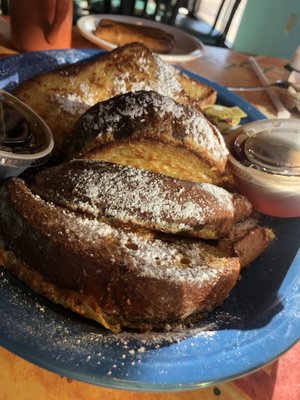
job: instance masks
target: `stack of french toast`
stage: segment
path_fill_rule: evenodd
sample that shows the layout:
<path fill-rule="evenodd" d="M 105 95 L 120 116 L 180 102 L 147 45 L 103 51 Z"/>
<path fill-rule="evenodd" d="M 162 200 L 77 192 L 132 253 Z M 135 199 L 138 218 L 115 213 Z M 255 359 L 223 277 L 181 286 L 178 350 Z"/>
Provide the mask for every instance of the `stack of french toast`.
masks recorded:
<path fill-rule="evenodd" d="M 190 78 L 174 67 L 166 64 L 142 44 L 132 43 L 105 54 L 77 64 L 64 66 L 54 71 L 34 77 L 19 86 L 14 93 L 44 118 L 52 130 L 56 145 L 53 162 L 29 178 L 12 178 L 0 188 L 0 217 L 1 257 L 6 268 L 37 292 L 115 332 L 128 327 L 138 330 L 164 329 L 181 324 L 195 322 L 224 301 L 237 281 L 241 270 L 262 253 L 274 237 L 273 231 L 257 224 L 250 202 L 237 192 L 233 178 L 227 168 L 227 149 L 221 133 L 202 115 L 201 106 L 216 101 L 216 91 Z"/>

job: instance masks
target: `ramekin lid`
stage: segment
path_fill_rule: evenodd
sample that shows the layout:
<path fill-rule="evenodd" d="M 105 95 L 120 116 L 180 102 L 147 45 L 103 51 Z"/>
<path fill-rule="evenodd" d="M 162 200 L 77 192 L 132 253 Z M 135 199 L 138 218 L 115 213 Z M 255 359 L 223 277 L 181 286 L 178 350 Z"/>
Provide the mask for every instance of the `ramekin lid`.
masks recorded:
<path fill-rule="evenodd" d="M 245 125 L 239 128 L 231 145 L 231 154 L 243 165 L 261 171 L 272 174 L 287 176 L 300 176 L 300 121 L 296 119 L 271 119 L 267 120 L 256 121 Z"/>

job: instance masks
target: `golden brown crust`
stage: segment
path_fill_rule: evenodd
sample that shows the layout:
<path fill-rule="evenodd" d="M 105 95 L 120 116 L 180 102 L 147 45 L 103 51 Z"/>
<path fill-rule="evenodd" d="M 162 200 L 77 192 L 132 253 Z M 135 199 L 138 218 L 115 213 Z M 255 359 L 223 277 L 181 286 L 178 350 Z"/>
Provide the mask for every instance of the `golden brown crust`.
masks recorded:
<path fill-rule="evenodd" d="M 95 33 L 97 37 L 119 46 L 123 46 L 132 42 L 140 42 L 147 46 L 152 51 L 158 53 L 169 53 L 172 49 L 175 43 L 174 36 L 161 29 L 145 25 L 141 25 L 126 23 L 104 18 L 100 20 L 96 28 Z"/>
<path fill-rule="evenodd" d="M 200 110 L 203 104 L 216 102 L 216 91 L 212 88 L 188 77 L 172 66 L 165 63 L 157 56 L 153 55 L 149 49 L 140 43 L 131 43 L 131 44 L 120 47 L 108 53 L 98 55 L 85 61 L 61 67 L 56 70 L 33 77 L 20 85 L 15 89 L 14 94 L 30 106 L 47 122 L 53 133 L 55 143 L 58 148 L 65 136 L 80 116 L 89 108 L 98 102 L 127 91 L 146 90 L 155 90 L 173 98 L 180 103 L 188 104 Z"/>

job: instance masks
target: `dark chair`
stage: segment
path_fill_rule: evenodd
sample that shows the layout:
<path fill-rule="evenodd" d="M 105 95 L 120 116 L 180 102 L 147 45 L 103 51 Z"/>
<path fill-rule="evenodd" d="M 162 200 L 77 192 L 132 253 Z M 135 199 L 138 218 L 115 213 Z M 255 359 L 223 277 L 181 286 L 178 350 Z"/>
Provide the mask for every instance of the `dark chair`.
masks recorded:
<path fill-rule="evenodd" d="M 228 47 L 226 39 L 230 27 L 242 0 L 222 0 L 215 16 L 214 22 L 211 26 L 206 22 L 193 15 L 193 10 L 190 10 L 188 15 L 177 15 L 175 22 L 175 26 L 184 30 L 201 40 L 205 44 L 223 47 Z"/>
<path fill-rule="evenodd" d="M 77 18 L 81 15 L 89 13 L 92 14 L 116 14 L 136 16 L 138 17 L 152 19 L 156 21 L 174 25 L 179 8 L 187 2 L 184 0 L 157 0 L 153 1 L 143 0 L 87 0 L 87 8 L 84 10 L 78 10 L 78 5 L 81 1 L 74 0 L 77 7 Z"/>
<path fill-rule="evenodd" d="M 185 0 L 176 0 L 178 1 L 170 0 L 161 0 L 163 1 L 155 0 L 153 8 L 153 2 L 149 1 L 143 1 L 139 0 L 134 2 L 135 3 L 134 10 L 135 15 L 140 14 L 141 17 L 146 18 L 150 18 L 163 23 L 174 25 L 178 12 L 179 8 L 185 4 Z M 142 12 L 139 11 L 139 3 L 143 4 L 143 8 Z"/>
<path fill-rule="evenodd" d="M 8 0 L 2 0 L 0 1 L 1 13 L 3 15 L 8 15 L 9 13 L 9 9 Z"/>

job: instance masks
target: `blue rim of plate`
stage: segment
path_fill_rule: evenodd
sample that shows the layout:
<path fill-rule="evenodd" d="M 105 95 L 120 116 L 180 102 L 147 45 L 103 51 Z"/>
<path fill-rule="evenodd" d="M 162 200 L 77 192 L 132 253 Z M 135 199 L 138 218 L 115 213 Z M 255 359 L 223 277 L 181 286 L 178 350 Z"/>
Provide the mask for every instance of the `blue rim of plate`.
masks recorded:
<path fill-rule="evenodd" d="M 245 375 L 276 359 L 298 341 L 300 336 L 300 314 L 299 310 L 300 290 L 300 255 L 299 246 L 300 218 L 284 219 L 260 216 L 261 223 L 274 229 L 277 238 L 260 258 L 242 272 L 242 278 L 222 305 L 212 312 L 208 317 L 191 328 L 173 333 L 157 333 L 141 334 L 126 332 L 116 335 L 104 330 L 95 323 L 82 318 L 34 293 L 5 270 L 0 270 L 0 343 L 4 348 L 41 367 L 66 377 L 98 385 L 114 388 L 147 391 L 171 391 L 193 389 L 219 383 Z M 56 50 L 51 51 L 27 53 L 16 55 L 0 60 L 0 87 L 11 90 L 19 83 L 38 73 L 48 71 L 64 63 L 72 63 L 99 53 L 94 50 Z M 249 116 L 241 121 L 245 123 L 265 117 L 246 101 L 217 84 L 197 75 L 184 71 L 188 75 L 215 88 L 218 92 L 218 103 L 225 105 L 238 105 Z"/>

